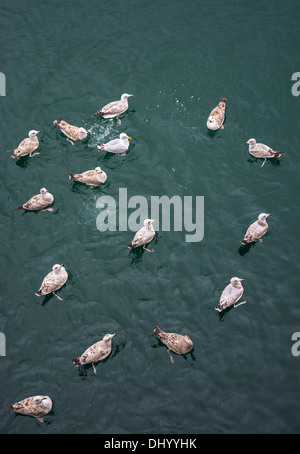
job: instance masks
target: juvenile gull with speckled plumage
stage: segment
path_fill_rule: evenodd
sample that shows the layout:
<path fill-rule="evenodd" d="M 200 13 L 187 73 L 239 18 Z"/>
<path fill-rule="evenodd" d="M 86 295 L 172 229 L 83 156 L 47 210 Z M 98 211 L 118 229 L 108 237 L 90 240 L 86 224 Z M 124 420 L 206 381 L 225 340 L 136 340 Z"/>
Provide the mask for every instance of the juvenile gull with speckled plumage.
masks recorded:
<path fill-rule="evenodd" d="M 168 348 L 168 352 L 170 356 L 171 362 L 174 363 L 174 360 L 170 352 L 170 350 L 177 354 L 186 354 L 190 352 L 193 348 L 193 343 L 189 336 L 175 333 L 167 333 L 163 331 L 154 323 L 154 328 L 152 336 L 156 337 L 162 341 Z"/>
<path fill-rule="evenodd" d="M 52 402 L 49 396 L 38 395 L 36 396 L 28 397 L 14 404 L 6 403 L 9 407 L 7 410 L 9 409 L 21 414 L 31 416 L 37 418 L 40 422 L 44 422 L 44 416 L 50 412 L 52 408 Z"/>
<path fill-rule="evenodd" d="M 84 172 L 80 174 L 69 174 L 69 180 L 84 183 L 89 186 L 93 187 L 98 186 L 101 184 L 105 183 L 105 182 L 107 178 L 107 174 L 99 167 L 97 167 L 93 170 L 89 170 Z"/>
<path fill-rule="evenodd" d="M 87 132 L 85 128 L 72 125 L 69 124 L 60 117 L 60 121 L 54 120 L 53 125 L 62 131 L 68 138 L 67 140 L 73 145 L 74 145 L 73 141 L 75 142 L 80 141 L 86 138 L 89 134 L 89 132 Z"/>
<path fill-rule="evenodd" d="M 104 119 L 105 118 L 112 118 L 117 117 L 125 112 L 128 108 L 128 98 L 134 95 L 132 94 L 123 93 L 120 100 L 111 102 L 103 107 L 99 110 L 93 114 L 93 116 L 100 115 L 102 115 Z M 121 123 L 119 119 L 118 118 L 119 123 Z"/>
<path fill-rule="evenodd" d="M 211 130 L 215 131 L 219 129 L 224 129 L 223 123 L 225 118 L 225 112 L 227 99 L 222 97 L 220 100 L 219 104 L 212 110 L 208 118 L 207 123 L 207 128 Z"/>
<path fill-rule="evenodd" d="M 77 368 L 81 365 L 92 363 L 93 369 L 96 376 L 96 369 L 94 363 L 98 362 L 104 359 L 111 353 L 112 343 L 111 341 L 113 337 L 117 335 L 116 333 L 114 334 L 106 334 L 101 341 L 98 342 L 89 347 L 81 356 L 74 359 L 72 361 Z"/>
<path fill-rule="evenodd" d="M 240 242 L 244 245 L 256 241 L 262 242 L 262 238 L 266 233 L 268 229 L 268 225 L 266 221 L 267 216 L 268 217 L 272 215 L 270 214 L 264 213 L 260 213 L 258 217 L 258 220 L 251 224 L 248 228 L 245 235 L 243 240 Z"/>
<path fill-rule="evenodd" d="M 55 264 L 52 269 L 52 271 L 47 274 L 43 280 L 40 289 L 34 294 L 38 296 L 43 296 L 52 293 L 60 300 L 64 300 L 54 292 L 59 289 L 64 285 L 68 278 L 68 274 L 65 269 L 63 264 Z"/>
<path fill-rule="evenodd" d="M 219 303 L 215 308 L 216 310 L 220 312 L 227 308 L 231 306 L 237 307 L 242 304 L 246 304 L 246 300 L 238 304 L 236 304 L 242 296 L 244 291 L 244 289 L 240 281 L 244 281 L 246 279 L 241 279 L 237 277 L 232 277 L 229 284 L 226 286 L 221 295 Z"/>
<path fill-rule="evenodd" d="M 245 143 L 249 145 L 249 153 L 255 157 L 258 158 L 263 158 L 264 160 L 261 166 L 262 167 L 263 167 L 266 161 L 266 159 L 271 158 L 276 158 L 280 157 L 283 153 L 282 151 L 274 151 L 273 149 L 266 145 L 261 143 L 257 143 L 255 139 L 251 138 Z"/>
<path fill-rule="evenodd" d="M 38 194 L 30 198 L 27 202 L 22 205 L 18 207 L 15 208 L 17 209 L 21 209 L 31 211 L 35 211 L 39 210 L 46 211 L 53 211 L 53 208 L 46 208 L 48 207 L 52 204 L 54 200 L 54 196 L 45 188 L 41 188 L 40 190 L 40 194 Z"/>
<path fill-rule="evenodd" d="M 150 250 L 145 247 L 146 244 L 150 243 L 153 239 L 155 235 L 155 231 L 152 224 L 157 220 L 155 219 L 147 219 L 145 220 L 144 221 L 144 226 L 138 230 L 138 231 L 135 235 L 131 243 L 127 244 L 127 248 L 131 249 L 135 248 L 139 246 L 143 246 L 143 248 L 149 252 L 154 252 L 154 249 Z"/>
<path fill-rule="evenodd" d="M 31 130 L 28 134 L 29 137 L 24 139 L 19 145 L 16 149 L 6 151 L 13 153 L 12 158 L 16 158 L 18 159 L 29 154 L 31 158 L 32 157 L 39 154 L 38 152 L 32 154 L 38 147 L 39 146 L 39 142 L 37 136 L 37 134 L 41 131 Z"/>

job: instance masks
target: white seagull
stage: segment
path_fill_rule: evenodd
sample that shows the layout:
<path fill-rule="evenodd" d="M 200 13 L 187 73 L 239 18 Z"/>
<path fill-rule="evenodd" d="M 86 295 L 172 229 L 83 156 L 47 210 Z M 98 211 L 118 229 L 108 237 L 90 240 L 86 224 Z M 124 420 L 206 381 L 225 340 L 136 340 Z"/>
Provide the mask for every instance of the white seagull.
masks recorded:
<path fill-rule="evenodd" d="M 126 133 L 121 133 L 118 139 L 114 139 L 104 144 L 100 142 L 97 146 L 99 152 L 103 150 L 112 153 L 116 154 L 120 154 L 122 156 L 126 155 L 126 151 L 128 150 L 130 144 L 129 139 L 132 140 L 131 136 L 130 138 Z"/>

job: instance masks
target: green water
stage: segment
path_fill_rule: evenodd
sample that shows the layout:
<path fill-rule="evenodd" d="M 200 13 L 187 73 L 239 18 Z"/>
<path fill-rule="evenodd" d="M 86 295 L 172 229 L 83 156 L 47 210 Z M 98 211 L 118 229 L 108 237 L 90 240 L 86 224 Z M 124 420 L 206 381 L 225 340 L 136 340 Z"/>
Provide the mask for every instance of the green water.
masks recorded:
<path fill-rule="evenodd" d="M 0 331 L 6 335 L 6 356 L 0 356 L 0 433 L 149 433 L 299 433 L 300 357 L 292 356 L 292 333 L 300 331 L 299 280 L 299 235 L 300 97 L 292 96 L 292 74 L 300 70 L 299 1 L 261 1 L 131 0 L 52 2 L 3 0 L 1 10 L 1 71 L 6 75 L 6 96 L 1 98 L 1 306 Z M 96 200 L 103 194 L 118 199 L 119 188 L 127 188 L 128 196 L 141 195 L 150 200 L 151 195 L 205 196 L 204 240 L 193 243 L 185 242 L 185 231 L 159 231 L 151 245 L 156 252 L 131 252 L 126 246 L 134 234 L 130 231 L 98 232 Z M 15 402 L 37 393 L 51 396 L 54 406 L 44 423 L 5 410 L 5 402 Z M 70 361 L 108 332 L 115 333 L 111 355 L 97 366 L 97 377 L 90 366 L 78 371 Z M 184 357 L 176 355 L 172 364 L 165 347 L 150 335 L 155 321 L 163 330 L 188 334 L 194 342 L 193 353 Z M 246 278 L 244 297 L 248 304 L 219 315 L 214 308 L 232 275 Z M 70 278 L 59 293 L 63 302 L 54 297 L 38 298 L 34 293 L 55 263 L 64 263 Z M 243 233 L 260 212 L 270 212 L 269 230 L 262 243 L 245 250 L 240 248 Z M 121 124 L 90 115 L 125 92 L 134 94 Z M 54 212 L 24 213 L 14 210 L 45 186 L 55 196 Z M 41 130 L 39 156 L 14 161 L 6 151 L 17 146 L 31 129 Z M 68 180 L 68 172 L 79 172 L 101 166 L 108 176 L 106 184 L 94 190 Z M 116 138 L 122 130 L 134 139 L 125 158 L 97 152 L 96 143 Z M 72 124 L 86 127 L 90 132 L 89 139 L 73 147 L 52 124 L 60 116 Z M 251 137 L 285 153 L 280 159 L 265 163 L 250 156 L 245 142 Z M 225 128 L 213 134 L 206 129 L 207 117 L 222 95 L 228 99 Z"/>

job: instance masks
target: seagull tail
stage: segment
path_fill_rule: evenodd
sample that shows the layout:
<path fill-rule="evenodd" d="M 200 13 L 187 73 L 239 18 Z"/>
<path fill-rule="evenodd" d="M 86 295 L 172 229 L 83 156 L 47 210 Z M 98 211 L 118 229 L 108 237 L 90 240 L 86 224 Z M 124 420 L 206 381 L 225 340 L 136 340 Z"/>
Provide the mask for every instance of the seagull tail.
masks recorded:
<path fill-rule="evenodd" d="M 277 158 L 281 156 L 284 152 L 280 151 L 276 151 L 274 156 Z"/>
<path fill-rule="evenodd" d="M 100 143 L 98 143 L 97 146 L 98 150 L 100 151 L 104 149 L 104 144 Z"/>
<path fill-rule="evenodd" d="M 153 326 L 154 324 L 154 328 L 152 336 L 157 337 L 158 337 L 161 332 L 162 334 L 162 331 L 154 322 Z"/>
<path fill-rule="evenodd" d="M 222 312 L 223 309 L 222 309 L 220 304 L 218 304 L 215 308 L 215 310 L 219 311 L 217 312 Z"/>
<path fill-rule="evenodd" d="M 248 241 L 244 239 L 239 242 L 242 242 L 240 243 L 244 245 L 248 244 Z"/>
<path fill-rule="evenodd" d="M 130 249 L 133 249 L 134 247 L 132 243 L 132 242 L 128 244 L 127 243 L 127 247 Z"/>
<path fill-rule="evenodd" d="M 92 116 L 103 115 L 104 114 L 101 109 L 99 110 L 92 115 Z"/>
<path fill-rule="evenodd" d="M 227 98 L 221 97 L 220 102 L 226 103 L 227 102 Z"/>
<path fill-rule="evenodd" d="M 7 402 L 4 403 L 9 407 L 5 409 L 7 410 L 5 411 L 10 410 L 14 410 L 13 406 L 14 405 Z"/>
<path fill-rule="evenodd" d="M 77 367 L 81 364 L 80 362 L 80 358 L 78 357 L 74 359 L 72 359 L 73 364 Z"/>
<path fill-rule="evenodd" d="M 71 180 L 71 181 L 76 179 L 76 174 L 69 174 L 69 180 Z"/>
<path fill-rule="evenodd" d="M 35 295 L 40 296 L 42 296 L 42 291 L 41 290 L 37 290 L 39 291 L 35 292 Z"/>

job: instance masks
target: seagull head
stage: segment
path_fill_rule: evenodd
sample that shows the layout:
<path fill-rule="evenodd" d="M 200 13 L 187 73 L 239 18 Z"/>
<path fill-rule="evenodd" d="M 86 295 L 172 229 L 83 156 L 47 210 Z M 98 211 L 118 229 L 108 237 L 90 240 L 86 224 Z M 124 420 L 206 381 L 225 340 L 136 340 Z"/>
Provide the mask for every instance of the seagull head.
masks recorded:
<path fill-rule="evenodd" d="M 29 137 L 32 138 L 36 136 L 37 134 L 41 132 L 41 131 L 34 130 L 30 130 L 28 134 Z"/>
<path fill-rule="evenodd" d="M 263 221 L 268 217 L 272 215 L 273 214 L 261 213 L 260 213 L 258 217 L 259 222 L 260 221 Z"/>
<path fill-rule="evenodd" d="M 115 336 L 117 335 L 116 333 L 114 334 L 107 334 L 103 337 L 103 341 L 108 342 Z"/>
<path fill-rule="evenodd" d="M 119 137 L 120 137 L 120 140 L 125 140 L 129 139 L 132 140 L 131 136 L 130 138 L 126 133 L 121 133 Z"/>
<path fill-rule="evenodd" d="M 123 95 L 122 93 L 121 100 L 125 100 L 132 96 L 133 96 L 135 95 L 131 94 L 124 93 Z"/>
<path fill-rule="evenodd" d="M 89 133 L 84 129 L 86 128 L 80 127 L 78 130 L 79 136 L 81 140 L 87 137 L 88 134 L 89 136 Z"/>
<path fill-rule="evenodd" d="M 55 273 L 61 272 L 59 271 L 65 266 L 62 264 L 55 264 L 52 269 Z"/>
<path fill-rule="evenodd" d="M 232 277 L 230 281 L 231 285 L 236 288 L 241 288 L 242 286 L 241 281 L 243 281 L 246 279 L 236 277 Z"/>
<path fill-rule="evenodd" d="M 249 139 L 245 144 L 249 144 L 250 146 L 254 146 L 256 144 L 256 140 L 253 138 Z"/>

